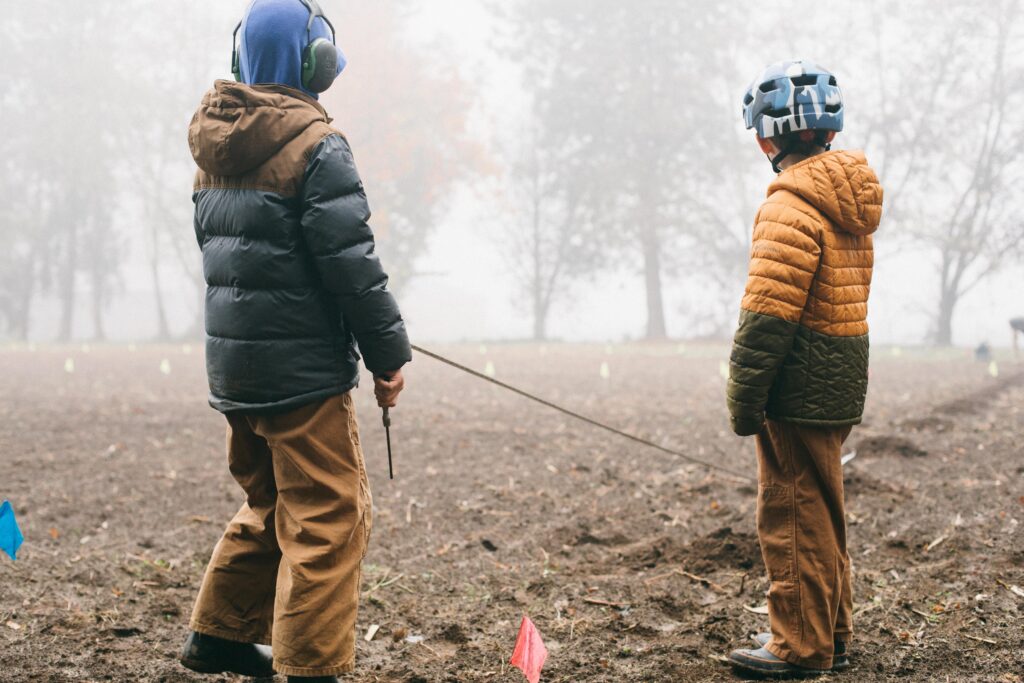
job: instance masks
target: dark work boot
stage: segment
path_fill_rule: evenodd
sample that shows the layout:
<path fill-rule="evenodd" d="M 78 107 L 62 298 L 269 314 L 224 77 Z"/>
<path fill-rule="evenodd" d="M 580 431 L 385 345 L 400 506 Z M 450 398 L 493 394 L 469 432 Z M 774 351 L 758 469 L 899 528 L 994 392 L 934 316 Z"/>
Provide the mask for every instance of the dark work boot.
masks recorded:
<path fill-rule="evenodd" d="M 738 649 L 731 652 L 728 658 L 733 667 L 743 673 L 768 678 L 787 679 L 816 677 L 828 671 L 797 666 L 784 661 L 762 647 L 756 650 L 744 649 Z"/>
<path fill-rule="evenodd" d="M 203 634 L 192 632 L 186 641 L 180 660 L 181 664 L 188 669 L 198 673 L 211 674 L 230 673 L 257 678 L 272 678 L 275 674 L 272 664 L 273 660 L 270 648 L 262 645 L 235 642 Z"/>
<path fill-rule="evenodd" d="M 834 644 L 833 666 L 831 670 L 835 672 L 840 672 L 850 667 L 850 663 L 847 648 L 847 642 L 835 639 Z M 760 647 L 766 646 L 771 640 L 771 633 L 760 633 L 752 636 L 752 640 Z"/>

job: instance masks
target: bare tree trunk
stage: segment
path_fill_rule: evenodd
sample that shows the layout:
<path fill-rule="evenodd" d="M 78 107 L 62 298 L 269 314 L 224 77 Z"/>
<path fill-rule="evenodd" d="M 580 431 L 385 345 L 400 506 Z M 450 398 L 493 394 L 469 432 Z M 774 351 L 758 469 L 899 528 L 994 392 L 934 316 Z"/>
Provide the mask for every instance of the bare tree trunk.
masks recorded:
<path fill-rule="evenodd" d="M 171 337 L 162 292 L 162 285 L 159 272 L 159 248 L 154 244 L 153 253 L 150 259 L 151 273 L 154 290 L 154 297 L 156 306 L 158 327 L 157 338 L 160 340 L 167 340 Z M 156 240 L 157 236 L 154 234 L 152 239 Z"/>
<path fill-rule="evenodd" d="M 73 219 L 67 223 L 65 242 L 66 257 L 62 265 L 64 272 L 62 273 L 60 289 L 61 310 L 60 323 L 57 339 L 64 342 L 69 341 L 72 336 L 73 317 L 75 302 L 75 284 L 77 268 L 77 225 Z"/>
<path fill-rule="evenodd" d="M 543 262 L 543 254 L 541 242 L 542 233 L 541 231 L 540 190 L 535 177 L 534 188 L 532 226 L 533 234 L 532 238 L 533 280 L 532 286 L 533 302 L 532 310 L 533 318 L 533 340 L 542 342 L 546 337 L 546 320 L 547 312 L 545 304 Z"/>
<path fill-rule="evenodd" d="M 534 316 L 533 339 L 539 342 L 546 341 L 547 337 L 546 326 L 546 314 L 537 312 Z"/>
<path fill-rule="evenodd" d="M 184 334 L 185 337 L 191 339 L 205 339 L 205 316 L 206 288 L 205 281 L 202 281 L 197 284 L 197 296 L 198 302 L 197 311 L 192 324 Z"/>
<path fill-rule="evenodd" d="M 943 286 L 941 294 L 936 316 L 934 342 L 937 346 L 944 347 L 952 346 L 952 321 L 956 305 L 959 297 L 954 288 Z"/>
<path fill-rule="evenodd" d="M 103 289 L 104 285 L 102 281 L 103 277 L 102 273 L 94 273 L 93 282 L 92 312 L 94 329 L 94 340 L 103 342 L 106 338 L 103 321 L 103 307 L 104 293 Z"/>
<path fill-rule="evenodd" d="M 550 296 L 544 291 L 541 279 L 540 276 L 534 289 L 533 308 L 533 339 L 538 342 L 547 340 L 547 323 L 550 306 Z M 541 274 L 538 269 L 538 276 Z"/>
<path fill-rule="evenodd" d="M 27 342 L 29 337 L 31 308 L 37 282 L 35 249 L 33 249 L 28 259 L 28 264 L 25 270 L 25 279 L 19 300 L 16 305 L 16 312 L 12 332 L 15 338 L 23 342 Z"/>
<path fill-rule="evenodd" d="M 536 260 L 538 248 L 535 245 L 535 253 L 534 272 L 532 312 L 533 322 L 533 339 L 536 341 L 543 341 L 546 337 L 546 321 L 547 313 L 543 288 L 543 280 L 539 260 Z"/>
<path fill-rule="evenodd" d="M 181 336 L 186 339 L 201 339 L 205 337 L 205 302 L 207 287 L 200 254 L 196 260 L 195 244 L 194 240 L 189 240 L 190 243 L 187 250 L 182 240 L 173 239 L 173 235 L 169 242 L 177 257 L 177 261 L 188 280 L 195 288 L 195 295 L 197 303 L 197 308 L 191 323 Z"/>
<path fill-rule="evenodd" d="M 657 231 L 653 224 L 649 223 L 644 227 L 642 235 L 647 311 L 647 320 L 646 339 L 651 340 L 662 340 L 667 338 L 661 275 L 661 263 L 660 246 Z"/>
<path fill-rule="evenodd" d="M 24 342 L 28 342 L 30 322 L 29 321 L 29 316 L 31 301 L 30 297 L 24 297 L 22 306 L 17 310 L 17 316 L 13 322 L 13 328 L 12 333 L 13 337 L 19 341 Z"/>

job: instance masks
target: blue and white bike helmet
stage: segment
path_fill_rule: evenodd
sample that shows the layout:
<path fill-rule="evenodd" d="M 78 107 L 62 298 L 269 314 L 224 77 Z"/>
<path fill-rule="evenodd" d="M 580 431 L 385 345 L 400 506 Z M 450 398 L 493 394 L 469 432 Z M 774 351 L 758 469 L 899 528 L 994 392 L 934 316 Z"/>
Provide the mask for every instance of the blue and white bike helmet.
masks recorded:
<path fill-rule="evenodd" d="M 754 129 L 762 140 L 803 131 L 816 131 L 819 142 L 827 148 L 826 139 L 828 132 L 842 132 L 844 123 L 844 106 L 842 93 L 833 74 L 826 69 L 807 61 L 786 61 L 769 66 L 748 88 L 743 101 L 743 112 L 746 129 Z M 787 155 L 790 150 L 783 150 L 787 153 L 773 159 L 773 167 Z"/>

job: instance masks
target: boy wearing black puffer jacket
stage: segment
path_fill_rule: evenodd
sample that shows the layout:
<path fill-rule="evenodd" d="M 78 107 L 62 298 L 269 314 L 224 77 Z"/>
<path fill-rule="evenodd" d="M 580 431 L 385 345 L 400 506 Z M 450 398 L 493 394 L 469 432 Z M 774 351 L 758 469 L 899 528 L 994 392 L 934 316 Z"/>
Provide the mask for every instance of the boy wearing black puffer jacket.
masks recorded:
<path fill-rule="evenodd" d="M 386 287 L 388 279 L 374 251 L 367 201 L 348 143 L 316 99 L 343 69 L 346 60 L 334 43 L 333 29 L 313 0 L 253 0 L 241 24 L 233 65 L 238 82 L 219 81 L 205 97 L 189 129 L 189 145 L 199 168 L 195 183 L 195 232 L 203 254 L 206 282 L 207 364 L 211 404 L 228 418 L 228 466 L 248 497 L 214 550 L 191 620 L 182 663 L 193 671 L 257 676 L 288 675 L 290 681 L 330 681 L 354 668 L 356 615 L 361 567 L 371 529 L 371 500 L 350 391 L 357 386 L 359 351 L 373 376 L 379 405 L 393 407 L 404 385 L 401 369 L 412 356 L 399 306 Z"/>

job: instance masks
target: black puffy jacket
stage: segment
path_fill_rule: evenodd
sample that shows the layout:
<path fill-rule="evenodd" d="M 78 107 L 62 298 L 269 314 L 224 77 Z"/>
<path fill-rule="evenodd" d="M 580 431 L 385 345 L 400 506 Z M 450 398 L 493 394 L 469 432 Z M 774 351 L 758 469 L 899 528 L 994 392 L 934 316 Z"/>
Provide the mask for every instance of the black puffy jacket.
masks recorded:
<path fill-rule="evenodd" d="M 397 370 L 412 359 L 408 338 L 397 303 L 386 287 L 388 279 L 375 253 L 366 197 L 345 136 L 330 127 L 326 112 L 315 100 L 283 86 L 250 86 L 219 80 L 196 112 L 189 131 L 190 148 L 198 166 L 194 192 L 196 236 L 202 250 L 206 283 L 207 365 L 211 405 L 222 412 L 281 412 L 351 390 L 358 382 L 356 341 L 370 372 L 384 374 Z"/>

